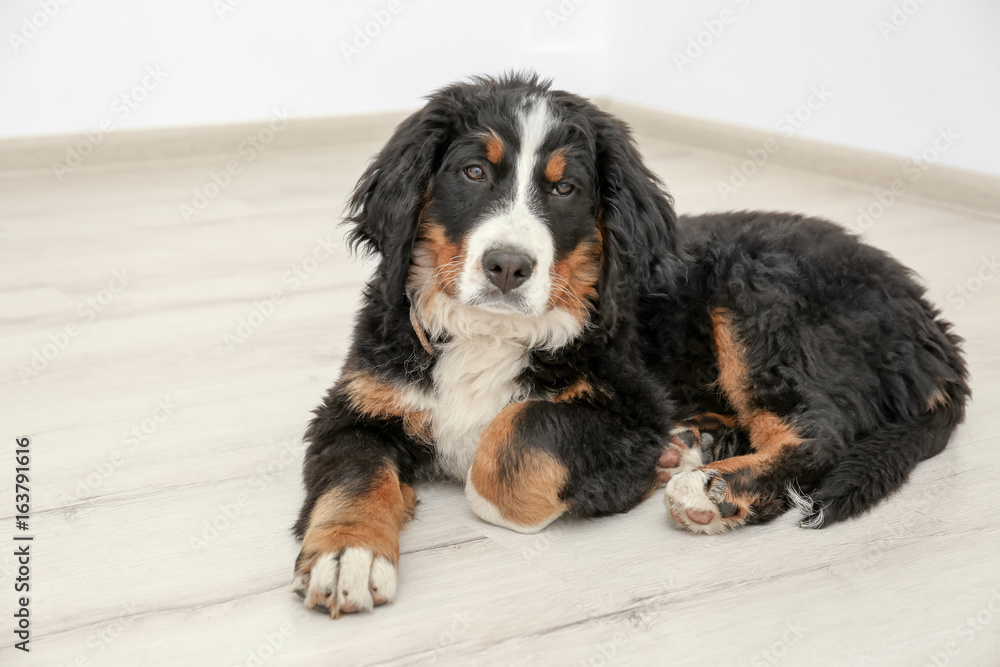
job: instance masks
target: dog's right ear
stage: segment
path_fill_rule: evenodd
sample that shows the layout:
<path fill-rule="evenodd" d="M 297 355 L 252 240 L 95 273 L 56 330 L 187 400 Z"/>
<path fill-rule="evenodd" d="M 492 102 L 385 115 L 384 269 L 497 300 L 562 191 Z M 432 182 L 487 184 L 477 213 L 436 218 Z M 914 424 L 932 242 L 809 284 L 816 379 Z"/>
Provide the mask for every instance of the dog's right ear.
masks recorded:
<path fill-rule="evenodd" d="M 345 224 L 352 225 L 347 237 L 350 249 L 381 257 L 379 289 L 389 305 L 397 305 L 404 297 L 410 256 L 419 216 L 433 177 L 449 141 L 450 115 L 443 104 L 433 99 L 423 109 L 411 115 L 398 126 L 390 139 L 368 166 L 356 185 L 349 201 Z"/>

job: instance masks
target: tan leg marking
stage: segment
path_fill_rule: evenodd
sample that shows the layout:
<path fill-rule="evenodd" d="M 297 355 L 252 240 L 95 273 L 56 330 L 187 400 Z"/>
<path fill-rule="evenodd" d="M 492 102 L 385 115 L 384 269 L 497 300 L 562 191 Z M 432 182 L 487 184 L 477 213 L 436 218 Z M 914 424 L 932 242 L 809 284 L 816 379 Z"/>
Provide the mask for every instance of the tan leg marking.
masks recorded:
<path fill-rule="evenodd" d="M 341 380 L 343 390 L 352 408 L 359 414 L 378 419 L 387 419 L 398 418 L 402 419 L 404 431 L 411 437 L 422 442 L 429 442 L 433 439 L 431 417 L 429 412 L 411 409 L 403 390 L 391 384 L 383 382 L 366 373 L 354 371 L 345 373 Z"/>
<path fill-rule="evenodd" d="M 718 384 L 729 401 L 737 411 L 736 420 L 749 435 L 752 448 L 759 454 L 772 456 L 787 446 L 798 446 L 803 441 L 792 425 L 774 413 L 754 408 L 752 404 L 753 395 L 745 350 L 736 333 L 729 313 L 723 309 L 715 309 L 710 313 L 719 368 Z M 717 464 L 712 464 L 713 468 L 718 469 Z"/>
<path fill-rule="evenodd" d="M 364 547 L 371 550 L 374 554 L 386 557 L 393 563 L 398 563 L 399 555 L 398 535 L 404 524 L 413 517 L 416 505 L 416 496 L 411 486 L 400 482 L 394 470 L 385 467 L 378 475 L 369 491 L 359 497 L 351 498 L 338 488 L 330 489 L 318 499 L 311 512 L 309 526 L 303 539 L 302 549 L 311 566 L 313 560 L 322 553 L 337 552 L 348 546 Z"/>
<path fill-rule="evenodd" d="M 400 482 L 394 469 L 385 467 L 376 473 L 368 490 L 355 497 L 341 488 L 330 489 L 319 498 L 313 507 L 296 566 L 293 589 L 302 595 L 308 608 L 326 607 L 333 619 L 345 613 L 371 610 L 376 606 L 392 600 L 395 596 L 399 553 L 399 533 L 405 523 L 413 517 L 416 501 L 412 487 Z"/>
<path fill-rule="evenodd" d="M 728 311 L 718 308 L 710 313 L 715 347 L 719 369 L 718 385 L 737 412 L 738 416 L 747 414 L 750 410 L 749 370 L 746 365 L 744 348 L 736 336 Z"/>
<path fill-rule="evenodd" d="M 566 510 L 566 504 L 559 497 L 568 477 L 568 469 L 548 453 L 527 447 L 516 453 L 508 451 L 513 444 L 515 421 L 526 405 L 521 403 L 509 406 L 500 412 L 483 433 L 470 475 L 470 480 L 479 495 L 494 506 L 505 520 L 526 527 L 535 526 Z"/>
<path fill-rule="evenodd" d="M 744 347 L 739 339 L 729 313 L 721 308 L 710 313 L 719 368 L 717 384 L 737 413 L 735 420 L 739 427 L 748 433 L 753 453 L 704 464 L 697 470 L 672 477 L 667 488 L 668 505 L 675 522 L 694 532 L 715 533 L 744 524 L 759 510 L 773 512 L 782 505 L 770 492 L 783 494 L 784 489 L 760 489 L 755 481 L 772 467 L 782 451 L 799 445 L 804 441 L 793 425 L 775 413 L 754 407 L 753 390 Z"/>

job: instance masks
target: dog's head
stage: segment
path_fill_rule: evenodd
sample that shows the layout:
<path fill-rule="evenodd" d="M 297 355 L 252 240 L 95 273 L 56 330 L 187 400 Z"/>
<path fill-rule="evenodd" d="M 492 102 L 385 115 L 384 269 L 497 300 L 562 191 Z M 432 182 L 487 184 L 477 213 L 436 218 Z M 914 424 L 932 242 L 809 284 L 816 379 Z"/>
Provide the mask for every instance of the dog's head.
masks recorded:
<path fill-rule="evenodd" d="M 478 78 L 442 89 L 430 97 L 426 106 L 403 122 L 363 174 L 349 204 L 350 242 L 382 256 L 377 285 L 388 306 L 404 305 L 407 296 L 418 305 L 437 301 L 513 318 L 541 318 L 555 313 L 614 332 L 638 293 L 671 291 L 680 250 L 672 201 L 654 174 L 645 166 L 626 125 L 584 99 L 549 87 L 535 77 L 513 75 L 499 79 Z"/>

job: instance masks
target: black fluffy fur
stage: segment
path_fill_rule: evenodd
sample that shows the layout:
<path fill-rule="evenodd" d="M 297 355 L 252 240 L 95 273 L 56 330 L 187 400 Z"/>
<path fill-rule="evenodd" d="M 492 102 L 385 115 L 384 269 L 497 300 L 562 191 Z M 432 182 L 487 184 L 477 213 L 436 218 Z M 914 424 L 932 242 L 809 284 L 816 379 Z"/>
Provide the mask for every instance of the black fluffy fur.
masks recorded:
<path fill-rule="evenodd" d="M 626 125 L 578 96 L 554 90 L 534 77 L 513 75 L 497 79 L 479 78 L 440 90 L 399 128 L 363 174 L 349 203 L 350 244 L 379 257 L 379 267 L 365 290 L 345 368 L 370 373 L 388 381 L 430 388 L 435 357 L 424 350 L 410 322 L 406 284 L 418 218 L 451 147 L 462 138 L 509 121 L 511 111 L 528 95 L 545 95 L 560 117 L 557 131 L 588 157 L 588 215 L 603 231 L 603 251 L 597 301 L 582 337 L 558 352 L 535 351 L 522 381 L 536 396 L 549 396 L 584 376 L 599 390 L 584 400 L 564 404 L 535 400 L 517 423 L 518 432 L 552 453 L 570 470 L 563 494 L 572 515 L 589 516 L 626 511 L 642 499 L 655 481 L 655 464 L 674 422 L 703 412 L 732 412 L 726 400 L 713 385 L 717 368 L 708 311 L 722 307 L 730 312 L 745 348 L 757 405 L 795 424 L 806 441 L 781 459 L 780 468 L 756 483 L 771 485 L 777 511 L 760 515 L 767 519 L 786 509 L 785 487 L 792 483 L 811 498 L 805 522 L 816 527 L 861 514 L 900 486 L 916 463 L 941 451 L 963 414 L 969 391 L 959 340 L 926 299 L 908 269 L 827 221 L 785 213 L 747 212 L 676 218 L 668 192 L 645 164 Z M 433 464 L 433 446 L 409 438 L 398 419 L 375 420 L 352 413 L 339 384 L 331 389 L 305 435 L 310 444 L 303 468 L 307 497 L 294 531 L 302 537 L 315 499 L 333 486 L 363 487 L 377 469 L 390 464 L 406 483 Z"/>

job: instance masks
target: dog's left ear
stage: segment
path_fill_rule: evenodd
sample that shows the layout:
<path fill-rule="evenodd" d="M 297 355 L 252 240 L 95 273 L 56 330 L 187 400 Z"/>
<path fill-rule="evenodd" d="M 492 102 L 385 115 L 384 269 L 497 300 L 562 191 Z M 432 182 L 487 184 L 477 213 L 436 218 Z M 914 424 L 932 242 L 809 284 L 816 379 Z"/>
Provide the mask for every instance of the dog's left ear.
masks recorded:
<path fill-rule="evenodd" d="M 604 245 L 602 274 L 599 286 L 600 299 L 598 309 L 600 325 L 613 333 L 618 327 L 625 312 L 635 312 L 634 304 L 639 296 L 654 294 L 672 295 L 684 264 L 683 249 L 671 197 L 658 177 L 646 166 L 628 126 L 623 121 L 595 108 L 590 120 L 595 132 L 599 210 Z"/>
<path fill-rule="evenodd" d="M 370 163 L 359 180 L 350 198 L 345 223 L 352 226 L 347 236 L 350 247 L 380 257 L 377 288 L 389 306 L 397 305 L 403 301 L 410 256 L 420 213 L 433 176 L 446 146 L 450 129 L 449 113 L 433 98 L 424 108 L 410 116 L 399 125 L 387 143 Z"/>

